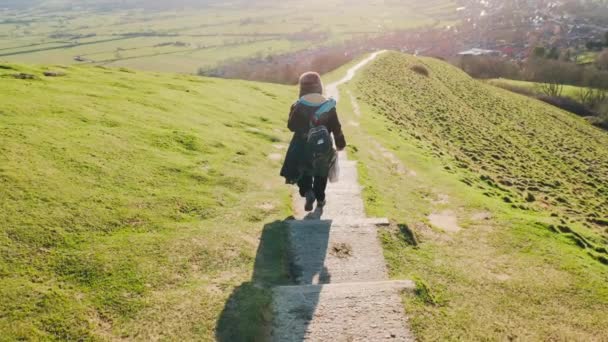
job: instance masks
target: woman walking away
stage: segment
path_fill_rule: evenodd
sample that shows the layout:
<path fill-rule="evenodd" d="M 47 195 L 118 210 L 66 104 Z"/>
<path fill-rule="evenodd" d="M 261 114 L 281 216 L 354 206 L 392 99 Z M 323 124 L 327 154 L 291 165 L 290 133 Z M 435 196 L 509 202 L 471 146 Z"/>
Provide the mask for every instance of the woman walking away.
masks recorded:
<path fill-rule="evenodd" d="M 288 149 L 284 164 L 281 171 L 281 176 L 285 177 L 287 184 L 297 184 L 299 188 L 299 194 L 306 199 L 305 210 L 312 211 L 315 200 L 321 209 L 326 203 L 325 194 L 329 172 L 336 162 L 337 156 L 332 137 L 335 139 L 335 145 L 339 151 L 343 150 L 346 144 L 336 110 L 336 100 L 323 96 L 323 85 L 319 74 L 315 72 L 307 72 L 300 76 L 299 82 L 300 90 L 299 99 L 291 107 L 288 122 L 288 127 L 294 134 Z"/>

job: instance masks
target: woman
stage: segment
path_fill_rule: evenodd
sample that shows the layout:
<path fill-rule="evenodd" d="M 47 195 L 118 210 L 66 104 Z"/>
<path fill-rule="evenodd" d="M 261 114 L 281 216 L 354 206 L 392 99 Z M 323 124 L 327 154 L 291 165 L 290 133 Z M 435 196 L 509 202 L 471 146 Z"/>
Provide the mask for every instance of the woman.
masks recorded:
<path fill-rule="evenodd" d="M 281 171 L 281 176 L 285 177 L 288 184 L 297 184 L 299 188 L 299 194 L 306 199 L 305 210 L 312 211 L 315 200 L 321 209 L 326 203 L 325 194 L 329 171 L 335 162 L 337 156 L 333 147 L 332 134 L 335 140 L 335 145 L 339 151 L 343 150 L 346 144 L 336 110 L 336 100 L 323 96 L 323 85 L 319 74 L 315 72 L 308 72 L 301 75 L 299 80 L 300 98 L 291 107 L 288 122 L 288 127 L 294 134 L 288 150 L 283 167 Z"/>

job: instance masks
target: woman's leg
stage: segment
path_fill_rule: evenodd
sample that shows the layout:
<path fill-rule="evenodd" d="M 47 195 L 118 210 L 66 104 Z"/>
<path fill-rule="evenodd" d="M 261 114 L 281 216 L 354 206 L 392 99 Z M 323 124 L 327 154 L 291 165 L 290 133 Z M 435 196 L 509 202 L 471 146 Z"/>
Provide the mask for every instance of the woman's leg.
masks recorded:
<path fill-rule="evenodd" d="M 313 176 L 303 176 L 298 183 L 300 196 L 306 198 L 305 208 L 304 206 L 305 211 L 312 211 L 315 200 L 313 189 Z"/>
<path fill-rule="evenodd" d="M 299 193 L 301 197 L 306 197 L 306 193 L 309 191 L 313 190 L 313 177 L 311 176 L 302 176 L 298 182 L 297 184 L 299 188 Z"/>
<path fill-rule="evenodd" d="M 325 192 L 327 185 L 328 178 L 326 177 L 315 176 L 314 179 L 313 191 L 318 202 L 324 202 L 326 197 Z"/>

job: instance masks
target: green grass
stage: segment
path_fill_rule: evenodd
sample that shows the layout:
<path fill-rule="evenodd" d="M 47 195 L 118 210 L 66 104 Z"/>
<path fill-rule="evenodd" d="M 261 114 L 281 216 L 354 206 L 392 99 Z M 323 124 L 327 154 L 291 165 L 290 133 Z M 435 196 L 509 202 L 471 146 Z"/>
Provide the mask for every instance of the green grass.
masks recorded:
<path fill-rule="evenodd" d="M 583 53 L 578 56 L 577 57 L 577 64 L 590 64 L 595 63 L 598 53 L 593 51 L 588 51 L 584 53 Z"/>
<path fill-rule="evenodd" d="M 316 0 L 305 3 L 294 1 L 269 3 L 262 1 L 233 2 L 228 6 L 203 4 L 188 8 L 176 5 L 176 9 L 127 9 L 118 1 L 108 1 L 115 4 L 108 11 L 94 7 L 71 8 L 64 6 L 62 1 L 42 1 L 40 6 L 0 13 L 0 60 L 23 63 L 72 64 L 74 56 L 82 56 L 97 64 L 133 68 L 145 70 L 196 73 L 199 68 L 209 68 L 227 60 L 269 55 L 334 44 L 363 34 L 372 36 L 388 31 L 454 22 L 457 4 L 450 0 L 433 0 L 422 5 L 413 0 L 402 2 L 332 0 L 328 2 Z M 300 32 L 317 32 L 326 34 L 326 38 L 300 40 L 291 35 Z M 187 43 L 186 46 L 156 46 L 176 41 Z M 94 37 L 78 38 L 93 33 Z M 24 22 L 13 22 L 16 17 Z"/>
<path fill-rule="evenodd" d="M 98 67 L 29 66 L 3 63 L 0 69 L 0 300 L 0 330 L 3 340 L 255 340 L 268 338 L 270 286 L 288 283 L 283 219 L 291 214 L 290 190 L 277 175 L 281 163 L 268 156 L 283 152 L 290 136 L 285 128 L 286 110 L 297 93 L 293 87 Z M 380 233 L 391 278 L 417 280 L 416 295 L 404 295 L 404 304 L 418 340 L 600 340 L 608 334 L 607 231 L 607 157 L 608 136 L 577 117 L 550 106 L 471 79 L 456 68 L 437 60 L 387 53 L 343 89 L 339 110 L 352 158 L 358 159 L 366 206 L 369 216 L 390 217 L 394 226 Z M 451 209 L 462 230 L 452 233 L 429 222 L 429 214 Z M 325 82 L 339 78 L 355 61 L 324 77 Z M 424 65 L 430 72 L 429 78 L 410 71 L 411 65 Z M 41 75 L 44 70 L 64 71 L 66 76 L 49 78 Z M 363 114 L 356 115 L 350 103 L 351 95 L 358 100 Z M 21 72 L 36 75 L 34 80 L 15 79 L 12 75 Z"/>
<path fill-rule="evenodd" d="M 605 263 L 608 232 L 605 227 L 587 222 L 588 212 L 606 218 L 608 197 L 605 191 L 607 135 L 572 115 L 530 99 L 473 80 L 455 68 L 437 60 L 389 53 L 368 68 L 344 89 L 339 110 L 344 124 L 351 156 L 359 160 L 360 179 L 363 184 L 366 209 L 370 216 L 389 217 L 395 226 L 380 233 L 391 277 L 395 279 L 416 279 L 418 286 L 415 296 L 404 295 L 404 304 L 417 340 L 564 340 L 599 341 L 608 335 L 608 320 L 604 314 L 608 309 L 608 267 Z M 430 223 L 429 214 L 451 209 L 462 230 L 452 233 Z M 359 99 L 362 116 L 353 115 L 348 93 Z M 424 65 L 430 72 L 429 78 L 412 72 L 411 65 Z M 528 193 L 534 194 L 535 202 L 525 201 Z"/>
<path fill-rule="evenodd" d="M 532 92 L 538 94 L 542 94 L 539 84 L 534 82 L 505 79 L 493 79 L 486 81 L 490 84 L 495 85 L 500 87 L 501 85 L 512 86 L 518 87 Z M 562 96 L 568 97 L 577 100 L 579 92 L 585 88 L 581 87 L 568 85 L 563 85 L 563 91 Z"/>
<path fill-rule="evenodd" d="M 296 91 L 292 87 L 94 67 L 49 67 L 3 64 L 0 70 L 0 299 L 0 334 L 3 340 L 81 340 L 136 339 L 213 340 L 217 324 L 221 337 L 231 331 L 247 339 L 262 335 L 268 320 L 269 292 L 252 283 L 273 284 L 287 282 L 284 261 L 282 219 L 291 214 L 290 190 L 278 175 L 279 162 L 267 158 L 288 142 L 284 116 Z M 47 69 L 65 72 L 66 76 L 49 78 L 41 75 Z M 22 72 L 36 75 L 36 80 L 15 79 L 11 75 Z M 229 297 L 239 309 L 238 314 L 225 305 Z M 265 248 L 256 252 L 261 236 Z"/>

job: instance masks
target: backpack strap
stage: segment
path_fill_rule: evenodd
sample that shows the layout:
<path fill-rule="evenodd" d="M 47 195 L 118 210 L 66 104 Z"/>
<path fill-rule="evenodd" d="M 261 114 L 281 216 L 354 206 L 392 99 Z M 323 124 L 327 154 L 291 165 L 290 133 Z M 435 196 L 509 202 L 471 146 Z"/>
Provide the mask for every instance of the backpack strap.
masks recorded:
<path fill-rule="evenodd" d="M 311 107 L 318 107 L 316 111 L 310 115 L 309 120 L 309 127 L 311 128 L 317 126 L 322 115 L 334 109 L 337 103 L 335 99 L 331 98 L 327 99 L 326 101 L 320 104 L 312 103 L 306 100 L 302 96 L 296 103 L 301 104 Z"/>
<path fill-rule="evenodd" d="M 319 116 L 332 110 L 336 105 L 337 104 L 335 99 L 331 98 L 330 98 L 320 106 L 315 113 L 316 116 Z"/>

